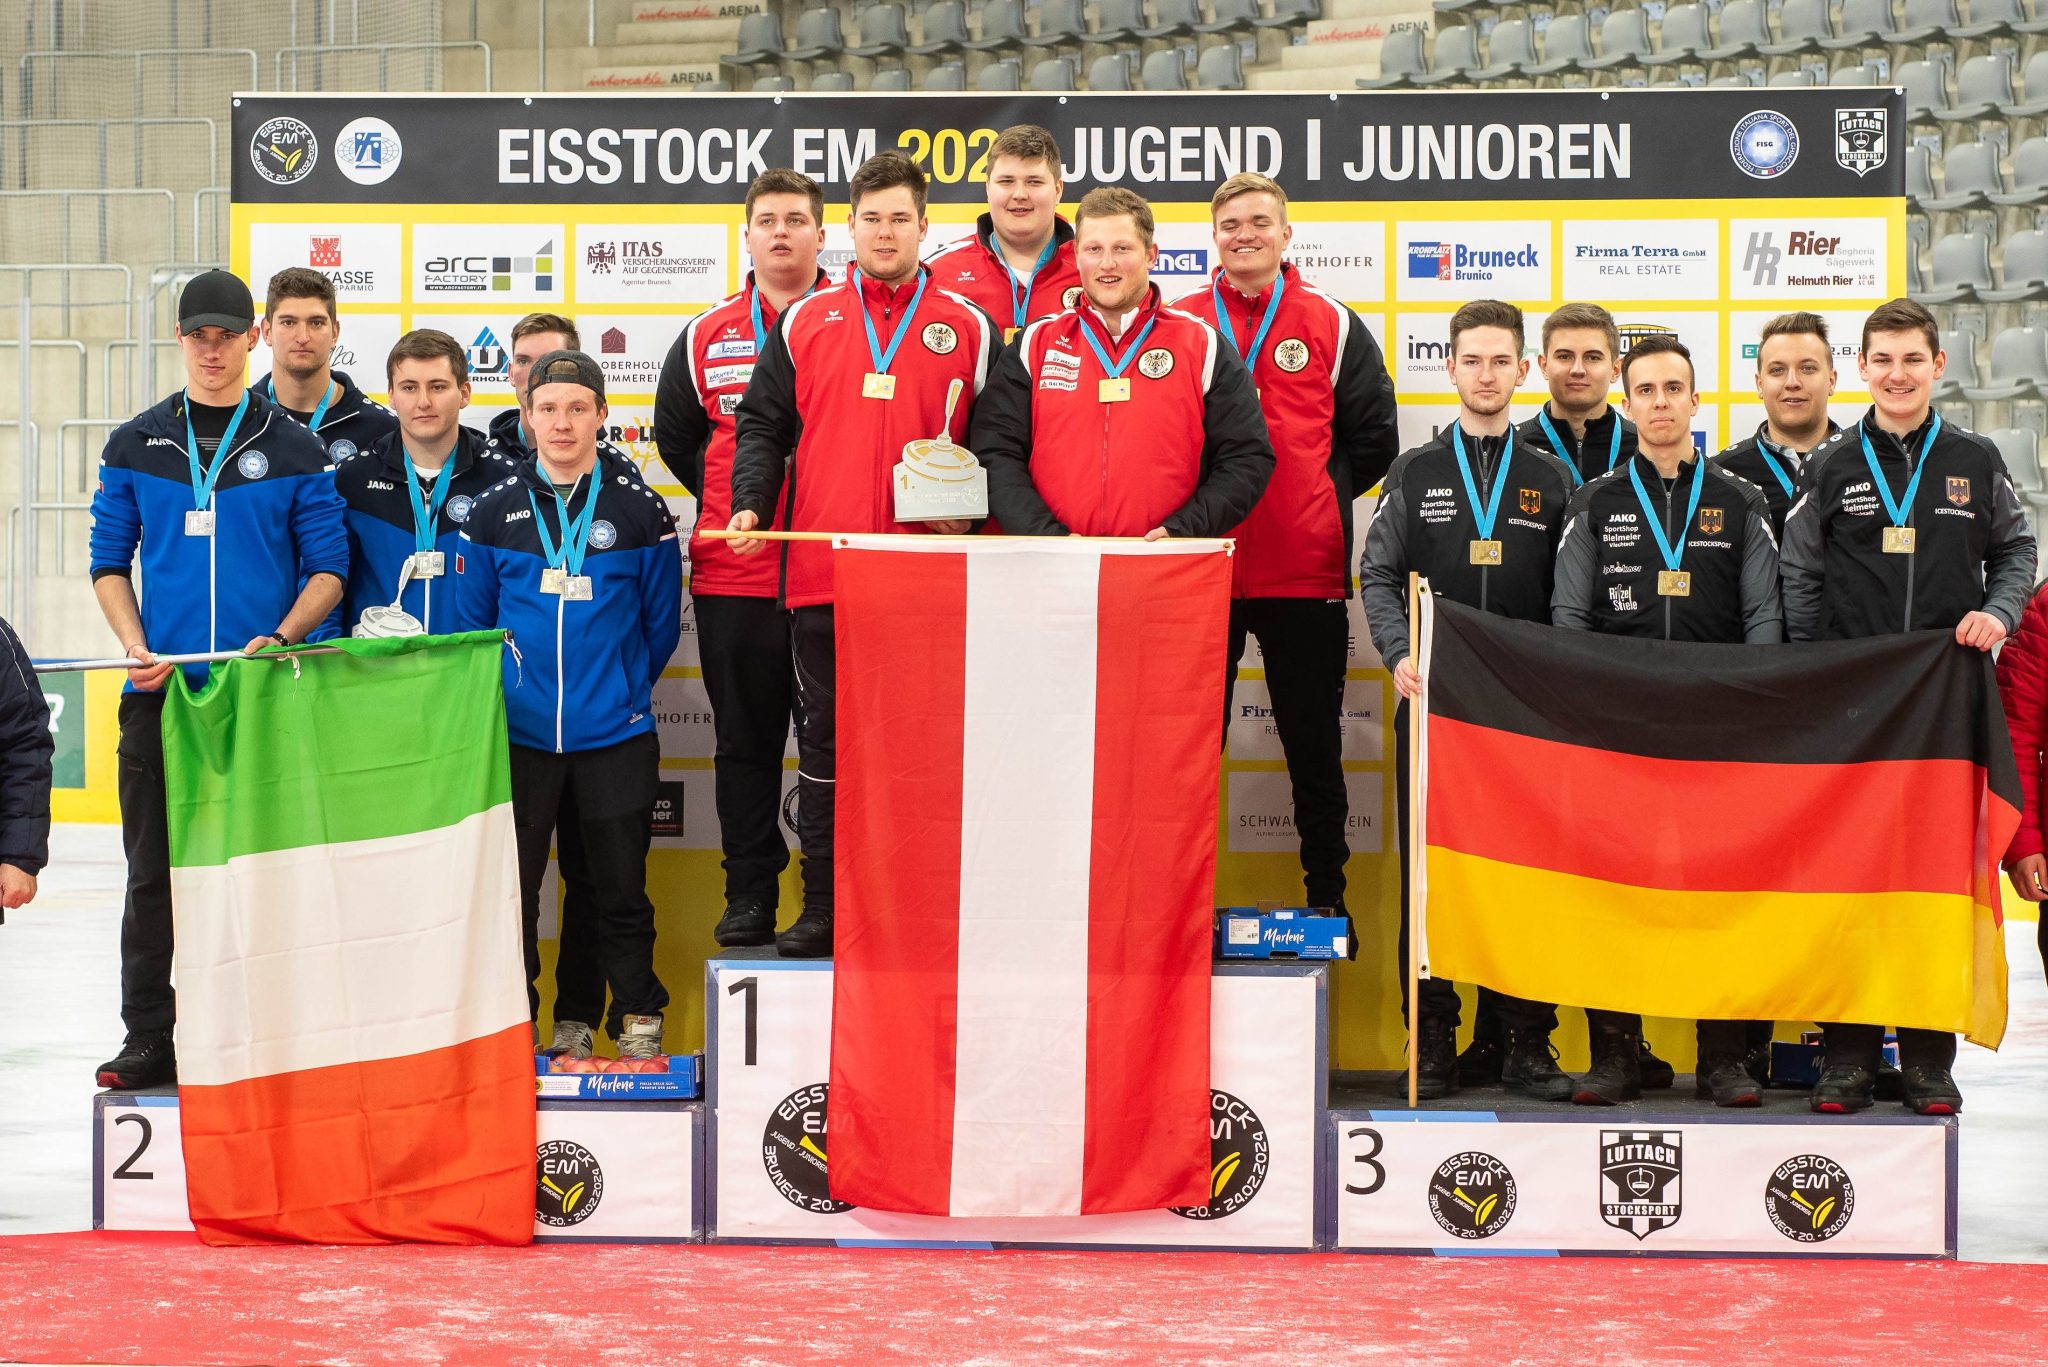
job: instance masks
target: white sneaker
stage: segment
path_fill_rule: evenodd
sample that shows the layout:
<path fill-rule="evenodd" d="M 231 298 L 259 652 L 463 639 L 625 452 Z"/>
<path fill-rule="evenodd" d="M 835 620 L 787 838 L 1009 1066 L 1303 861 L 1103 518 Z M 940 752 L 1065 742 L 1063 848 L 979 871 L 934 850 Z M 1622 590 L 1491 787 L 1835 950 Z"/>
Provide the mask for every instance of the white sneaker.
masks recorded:
<path fill-rule="evenodd" d="M 662 1056 L 663 1018 L 659 1015 L 628 1015 L 623 1018 L 622 1029 L 617 1041 L 618 1056 L 623 1059 L 652 1059 Z"/>
<path fill-rule="evenodd" d="M 572 1020 L 559 1020 L 555 1022 L 553 1041 L 544 1052 L 547 1056 L 577 1059 L 587 1059 L 592 1057 L 594 1032 L 590 1025 Z"/>

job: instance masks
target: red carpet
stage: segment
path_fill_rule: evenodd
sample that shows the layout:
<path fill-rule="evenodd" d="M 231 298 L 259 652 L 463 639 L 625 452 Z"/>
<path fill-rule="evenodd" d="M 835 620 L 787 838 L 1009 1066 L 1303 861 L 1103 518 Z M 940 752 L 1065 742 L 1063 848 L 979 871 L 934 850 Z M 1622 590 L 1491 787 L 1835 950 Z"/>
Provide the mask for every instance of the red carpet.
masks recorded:
<path fill-rule="evenodd" d="M 1067 1360 L 1253 1364 L 1377 1360 L 1494 1363 L 1574 1361 L 1692 1363 L 1893 1359 L 2033 1364 L 2048 1359 L 2048 1267 L 1980 1264 L 1401 1258 L 1214 1254 L 988 1253 L 662 1246 L 557 1246 L 529 1249 L 203 1249 L 186 1236 L 83 1234 L 0 1239 L 0 1361 L 153 1364 L 465 1364 L 713 1362 L 1032 1363 Z"/>

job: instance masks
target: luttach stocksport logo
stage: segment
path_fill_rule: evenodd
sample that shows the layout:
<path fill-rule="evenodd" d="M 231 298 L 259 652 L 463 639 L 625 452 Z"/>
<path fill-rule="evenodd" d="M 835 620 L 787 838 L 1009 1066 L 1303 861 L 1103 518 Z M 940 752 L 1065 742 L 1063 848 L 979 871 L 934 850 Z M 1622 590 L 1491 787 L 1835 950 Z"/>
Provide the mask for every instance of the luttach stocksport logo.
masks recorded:
<path fill-rule="evenodd" d="M 257 129 L 251 140 L 249 151 L 253 167 L 266 181 L 281 185 L 295 184 L 310 174 L 318 160 L 318 141 L 309 126 L 299 119 L 281 115 L 267 121 Z"/>
<path fill-rule="evenodd" d="M 1460 1239 L 1479 1240 L 1492 1237 L 1509 1224 L 1517 1204 L 1517 1183 L 1504 1163 L 1492 1155 L 1477 1151 L 1468 1151 L 1454 1155 L 1441 1164 L 1430 1181 L 1427 1197 L 1431 1214 L 1442 1229 Z"/>
<path fill-rule="evenodd" d="M 796 1090 L 775 1107 L 768 1120 L 763 1139 L 763 1161 L 769 1179 L 777 1191 L 792 1204 L 812 1213 L 835 1214 L 855 1208 L 849 1203 L 837 1201 L 829 1195 L 827 1141 L 827 1103 L 829 1084 L 817 1083 Z"/>
<path fill-rule="evenodd" d="M 1788 1239 L 1802 1243 L 1820 1243 L 1837 1236 L 1849 1223 L 1855 1207 L 1855 1189 L 1845 1167 L 1822 1155 L 1802 1154 L 1783 1162 L 1769 1177 L 1765 1195 L 1766 1209 L 1774 1226 Z"/>
<path fill-rule="evenodd" d="M 1195 1221 L 1224 1218 L 1247 1206 L 1262 1187 L 1270 1168 L 1270 1140 L 1263 1122 L 1247 1104 L 1228 1092 L 1213 1089 L 1211 1103 L 1211 1160 L 1209 1201 L 1203 1206 L 1170 1208 L 1178 1215 Z"/>
<path fill-rule="evenodd" d="M 1601 1131 L 1601 1214 L 1603 1221 L 1641 1240 L 1678 1222 L 1682 1206 L 1682 1134 L 1677 1131 Z"/>
<path fill-rule="evenodd" d="M 550 1140 L 540 1144 L 537 1150 L 536 1218 L 544 1225 L 558 1229 L 579 1224 L 594 1214 L 602 1200 L 604 1185 L 603 1172 L 595 1156 L 586 1148 L 568 1140 Z"/>

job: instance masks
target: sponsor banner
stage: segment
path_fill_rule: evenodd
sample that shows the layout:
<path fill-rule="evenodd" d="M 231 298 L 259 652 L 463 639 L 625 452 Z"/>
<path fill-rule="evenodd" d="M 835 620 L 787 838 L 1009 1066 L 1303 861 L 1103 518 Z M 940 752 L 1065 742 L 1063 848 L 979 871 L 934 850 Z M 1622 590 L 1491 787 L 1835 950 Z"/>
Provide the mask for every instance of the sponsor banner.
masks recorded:
<path fill-rule="evenodd" d="M 713 1167 L 712 1235 L 716 1240 L 891 1242 L 969 1245 L 1023 1244 L 1305 1249 L 1316 1246 L 1316 1140 L 1322 1095 L 1323 968 L 1299 965 L 1220 968 L 1213 979 L 1212 1196 L 1206 1207 L 1082 1217 L 994 1219 L 909 1215 L 864 1210 L 833 1198 L 829 1188 L 829 1068 L 832 977 L 830 965 L 715 959 L 708 966 Z"/>
<path fill-rule="evenodd" d="M 1735 218 L 1728 223 L 1729 297 L 1739 299 L 1830 298 L 1880 300 L 1886 296 L 1890 265 L 1889 221 L 1882 218 Z"/>
<path fill-rule="evenodd" d="M 1294 234 L 1286 255 L 1307 281 L 1338 300 L 1377 304 L 1385 298 L 1384 287 L 1387 224 L 1377 222 L 1355 221 L 1298 221 L 1293 222 Z M 1376 337 L 1382 336 L 1378 320 L 1366 319 Z"/>
<path fill-rule="evenodd" d="M 412 320 L 413 327 L 438 329 L 451 335 L 465 350 L 474 403 L 464 414 L 464 420 L 486 428 L 500 407 L 513 401 L 510 378 L 513 327 L 528 310 L 509 306 L 496 312 L 436 313 L 416 313 Z"/>
<path fill-rule="evenodd" d="M 936 202 L 978 204 L 996 132 L 1020 121 L 1046 125 L 1062 143 L 1069 195 L 1113 183 L 1165 201 L 1205 202 L 1208 190 L 1238 170 L 1268 173 L 1298 200 L 1710 200 L 1729 197 L 1897 195 L 1903 192 L 1903 97 L 1822 90 L 1751 90 L 1588 90 L 1292 94 L 943 94 L 911 100 L 841 96 L 698 95 L 686 110 L 661 97 L 245 95 L 234 109 L 234 194 L 239 202 L 732 204 L 754 175 L 785 165 L 816 178 L 837 203 L 858 164 L 879 150 L 904 150 L 928 169 Z M 349 128 L 350 159 L 323 154 Z M 1853 109 L 1867 117 L 1844 129 L 1841 113 Z M 1850 156 L 1836 145 L 1845 138 L 1866 145 Z"/>
<path fill-rule="evenodd" d="M 1284 770 L 1236 770 L 1226 773 L 1226 853 L 1299 853 L 1289 776 Z M 1391 773 L 1348 771 L 1344 774 L 1348 799 L 1347 840 L 1352 855 L 1378 853 L 1383 847 L 1381 785 L 1391 779 Z"/>
<path fill-rule="evenodd" d="M 718 225 L 664 224 L 578 224 L 575 237 L 575 286 L 578 305 L 648 303 L 671 306 L 715 303 L 727 295 L 728 228 Z M 579 327 L 587 331 L 589 324 L 579 317 Z"/>
<path fill-rule="evenodd" d="M 1394 250 L 1397 254 L 1396 297 L 1403 301 L 1441 301 L 1461 304 L 1474 298 L 1496 298 L 1510 301 L 1546 299 L 1552 295 L 1553 223 L 1547 219 L 1497 221 L 1481 220 L 1403 221 L 1394 226 Z"/>
<path fill-rule="evenodd" d="M 1587 1117 L 1535 1114 L 1461 1120 L 1403 1111 L 1331 1112 L 1336 1247 L 1350 1251 L 1627 1253 L 1631 1254 L 1954 1256 L 1954 1120 L 1907 1118 L 1850 1125 L 1763 1112 L 1738 1120 L 1624 1110 Z"/>
<path fill-rule="evenodd" d="M 607 384 L 607 397 L 615 424 L 641 426 L 641 421 L 626 423 L 621 420 L 620 392 L 643 394 L 651 400 L 658 383 L 662 365 L 681 328 L 681 319 L 669 314 L 607 314 L 578 311 L 576 321 L 584 349 L 599 363 Z M 651 407 L 645 410 L 646 437 L 636 436 L 635 441 L 645 440 L 652 455 Z"/>
<path fill-rule="evenodd" d="M 702 1233 L 698 1195 L 702 1186 L 702 1108 L 694 1103 L 541 1101 L 536 1159 L 536 1240 L 693 1241 Z"/>
<path fill-rule="evenodd" d="M 1718 311 L 1679 309 L 1633 309 L 1617 303 L 1612 310 L 1620 340 L 1619 356 L 1624 359 L 1637 341 L 1650 336 L 1672 336 L 1685 345 L 1692 354 L 1696 392 L 1703 395 L 1718 393 L 1722 381 L 1720 316 Z M 1525 322 L 1532 359 L 1529 378 L 1523 384 L 1522 395 L 1527 396 L 1527 413 L 1519 395 L 1516 407 L 1518 421 L 1534 413 L 1536 406 L 1547 400 L 1548 390 L 1540 360 L 1542 328 L 1550 313 L 1549 309 L 1525 311 Z M 1618 404 L 1623 394 L 1618 370 L 1610 398 Z M 1738 384 L 1752 372 L 1737 371 Z M 1703 406 L 1701 426 L 1707 421 Z"/>
<path fill-rule="evenodd" d="M 1239 678 L 1232 692 L 1227 731 L 1226 757 L 1235 760 L 1280 760 L 1284 757 L 1272 711 L 1269 686 L 1261 679 Z M 1382 736 L 1389 722 L 1383 706 L 1383 684 L 1377 679 L 1346 679 L 1340 717 L 1343 760 L 1375 761 L 1382 757 Z"/>
<path fill-rule="evenodd" d="M 1727 430 L 1728 444 L 1753 434 L 1766 418 L 1766 411 L 1761 403 L 1729 404 Z M 1869 406 L 1868 394 L 1858 394 L 1844 400 L 1839 396 L 1828 404 L 1829 415 L 1838 426 L 1848 427 L 1861 420 Z"/>
<path fill-rule="evenodd" d="M 1623 220 L 1567 220 L 1562 224 L 1563 296 L 1607 302 L 1634 299 L 1675 300 L 1714 300 L 1719 298 L 1719 220 Z"/>
<path fill-rule="evenodd" d="M 686 767 L 664 761 L 656 804 L 657 819 L 652 837 L 658 842 L 678 849 L 722 851 L 722 827 L 717 813 L 714 771 L 708 767 Z M 777 827 L 789 847 L 794 850 L 799 846 L 796 831 L 796 770 L 789 766 L 782 772 Z"/>
<path fill-rule="evenodd" d="M 487 301 L 510 304 L 556 303 L 564 298 L 566 230 L 562 223 L 461 223 L 418 223 L 413 230 L 412 294 L 415 302 L 429 305 L 443 301 Z"/>
<path fill-rule="evenodd" d="M 1760 335 L 1765 324 L 1784 310 L 1733 311 L 1728 315 L 1727 362 L 1728 385 L 1731 391 L 1748 391 L 1759 368 Z M 1814 309 L 1827 323 L 1838 392 L 1868 393 L 1858 368 L 1861 331 L 1868 309 Z"/>
<path fill-rule="evenodd" d="M 291 266 L 318 270 L 334 285 L 342 314 L 350 303 L 402 304 L 405 300 L 406 283 L 403 271 L 402 228 L 398 223 L 291 223 L 252 224 L 249 241 L 251 289 L 260 296 L 272 275 Z"/>
<path fill-rule="evenodd" d="M 672 667 L 654 685 L 652 700 L 662 754 L 668 758 L 710 759 L 715 755 L 715 740 L 711 708 L 702 678 L 681 673 Z"/>
<path fill-rule="evenodd" d="M 387 391 L 386 364 L 390 351 L 405 330 L 401 318 L 397 314 L 357 311 L 344 308 L 339 313 L 339 333 L 329 363 L 334 370 L 347 373 L 364 392 L 382 401 Z M 273 364 L 273 355 L 268 345 L 260 340 L 250 357 L 250 376 L 252 380 L 269 373 Z"/>

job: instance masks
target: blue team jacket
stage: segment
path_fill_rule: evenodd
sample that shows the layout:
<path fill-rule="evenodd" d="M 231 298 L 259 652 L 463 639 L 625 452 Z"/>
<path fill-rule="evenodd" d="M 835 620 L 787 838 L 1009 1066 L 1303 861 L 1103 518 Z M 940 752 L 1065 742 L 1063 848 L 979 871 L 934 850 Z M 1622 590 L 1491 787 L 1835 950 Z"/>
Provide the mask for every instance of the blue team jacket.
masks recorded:
<path fill-rule="evenodd" d="M 475 503 L 457 541 L 454 631 L 503 629 L 513 637 L 502 671 L 511 741 L 515 744 L 558 752 L 599 749 L 654 730 L 651 691 L 680 640 L 682 561 L 676 526 L 664 500 L 647 487 L 632 461 L 600 448 L 594 472 L 599 501 L 582 572 L 593 580 L 591 601 L 573 601 L 539 591 L 546 562 L 534 520 L 536 507 L 559 548 L 562 528 L 552 488 L 535 462 L 522 462 L 514 476 L 493 486 Z M 570 516 L 581 514 L 594 480 L 584 479 L 570 496 Z"/>
<path fill-rule="evenodd" d="M 314 431 L 337 462 L 367 450 L 398 431 L 398 420 L 389 409 L 368 398 L 344 371 L 330 371 L 330 378 L 341 390 L 323 414 Z M 275 404 L 270 375 L 266 375 L 251 387 Z"/>
<path fill-rule="evenodd" d="M 401 567 L 416 549 L 412 504 L 407 485 L 402 438 L 396 433 L 351 456 L 336 459 L 335 485 L 347 508 L 350 571 L 341 609 L 344 631 L 353 629 L 365 608 L 389 605 L 394 599 Z M 453 631 L 454 566 L 459 552 L 458 535 L 476 500 L 489 488 L 514 474 L 520 462 L 487 448 L 484 436 L 470 427 L 458 427 L 457 444 L 449 456 L 453 482 L 439 512 L 433 548 L 444 553 L 447 572 L 443 578 L 410 580 L 401 605 L 431 633 Z"/>
<path fill-rule="evenodd" d="M 157 654 L 234 650 L 279 628 L 309 575 L 324 572 L 347 578 L 347 533 L 327 451 L 313 433 L 254 391 L 210 500 L 216 529 L 212 537 L 185 535 L 185 514 L 196 509 L 186 446 L 185 396 L 180 390 L 114 431 L 104 448 L 98 487 L 92 502 L 91 573 L 95 581 L 106 573 L 132 574 L 139 548 L 142 574 L 138 593 L 147 645 Z M 186 666 L 188 683 L 203 685 L 206 666 Z"/>

